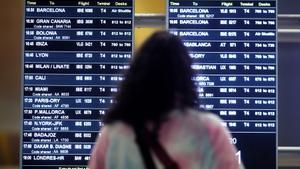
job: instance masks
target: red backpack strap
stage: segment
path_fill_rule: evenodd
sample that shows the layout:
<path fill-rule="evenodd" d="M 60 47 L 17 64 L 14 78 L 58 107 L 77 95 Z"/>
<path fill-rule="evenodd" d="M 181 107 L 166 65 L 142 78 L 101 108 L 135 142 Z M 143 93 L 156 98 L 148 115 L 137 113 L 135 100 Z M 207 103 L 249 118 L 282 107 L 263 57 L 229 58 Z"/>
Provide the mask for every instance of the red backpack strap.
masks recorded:
<path fill-rule="evenodd" d="M 179 169 L 179 167 L 177 163 L 172 159 L 163 147 L 159 142 L 157 136 L 155 134 L 151 133 L 146 129 L 145 131 L 146 139 L 148 143 L 148 144 L 151 148 L 161 163 L 164 165 L 165 169 Z"/>
<path fill-rule="evenodd" d="M 156 169 L 156 167 L 154 163 L 153 159 L 151 155 L 150 148 L 146 139 L 143 135 L 142 131 L 134 127 L 134 129 L 136 137 L 136 142 L 139 148 L 144 164 L 146 169 Z"/>

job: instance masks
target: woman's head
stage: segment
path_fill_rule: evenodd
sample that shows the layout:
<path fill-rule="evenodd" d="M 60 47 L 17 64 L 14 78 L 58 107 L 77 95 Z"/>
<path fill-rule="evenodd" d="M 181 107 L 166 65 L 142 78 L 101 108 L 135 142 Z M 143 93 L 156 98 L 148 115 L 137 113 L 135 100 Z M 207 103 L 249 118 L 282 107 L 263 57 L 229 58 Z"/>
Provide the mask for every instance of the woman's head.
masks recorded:
<path fill-rule="evenodd" d="M 105 122 L 109 123 L 117 120 L 121 120 L 132 125 L 137 125 L 137 123 L 143 123 L 146 121 L 158 121 L 163 119 L 173 108 L 183 108 L 195 106 L 196 96 L 192 80 L 191 59 L 189 56 L 186 48 L 178 37 L 167 32 L 155 32 L 151 37 L 146 40 L 136 54 L 126 74 L 125 78 L 120 87 L 120 91 L 116 98 L 116 102 L 105 117 Z"/>

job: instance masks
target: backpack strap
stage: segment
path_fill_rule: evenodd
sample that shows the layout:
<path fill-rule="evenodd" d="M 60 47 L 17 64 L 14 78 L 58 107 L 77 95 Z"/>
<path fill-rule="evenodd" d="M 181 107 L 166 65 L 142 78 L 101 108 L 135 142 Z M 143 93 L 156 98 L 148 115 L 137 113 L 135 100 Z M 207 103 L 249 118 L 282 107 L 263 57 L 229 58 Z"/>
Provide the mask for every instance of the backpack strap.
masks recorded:
<path fill-rule="evenodd" d="M 142 156 L 143 161 L 145 165 L 146 169 L 156 169 L 156 167 L 154 163 L 153 159 L 151 155 L 150 150 L 145 139 L 142 135 L 143 133 L 140 131 L 135 127 L 134 127 L 136 138 L 136 142 L 139 148 L 140 152 Z"/>
<path fill-rule="evenodd" d="M 162 164 L 164 165 L 165 169 L 179 169 L 179 167 L 177 163 L 172 159 L 171 158 L 159 142 L 157 136 L 153 133 L 149 132 L 145 127 L 142 131 L 144 132 L 137 131 L 137 129 L 135 129 L 136 134 L 136 140 L 142 154 L 144 163 L 146 164 L 146 168 L 149 169 L 156 169 L 156 167 L 153 161 L 153 159 L 150 152 L 150 148 L 154 153 Z"/>

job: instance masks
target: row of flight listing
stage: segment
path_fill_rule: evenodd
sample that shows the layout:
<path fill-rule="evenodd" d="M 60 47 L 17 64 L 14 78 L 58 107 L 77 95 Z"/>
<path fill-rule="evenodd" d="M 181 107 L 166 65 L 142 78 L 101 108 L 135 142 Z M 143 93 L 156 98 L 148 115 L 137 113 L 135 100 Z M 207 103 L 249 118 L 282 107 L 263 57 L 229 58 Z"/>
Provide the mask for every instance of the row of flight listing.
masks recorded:
<path fill-rule="evenodd" d="M 77 30 L 48 30 L 38 29 L 34 30 L 30 29 L 25 29 L 25 40 L 53 41 L 62 40 L 60 41 L 78 40 L 76 41 L 83 40 L 87 41 L 90 40 L 94 41 L 95 39 L 100 40 L 131 40 L 132 36 L 132 31 L 126 30 L 118 30 L 114 29 L 110 30 L 95 30 L 91 29 Z M 185 41 L 192 40 L 199 40 L 197 41 L 206 40 L 216 40 L 214 39 L 223 40 L 246 40 L 244 41 L 252 40 L 256 40 L 272 41 L 276 40 L 276 30 L 266 30 L 209 30 L 211 31 L 203 30 L 171 30 L 170 32 L 176 35 L 181 37 L 181 39 Z"/>

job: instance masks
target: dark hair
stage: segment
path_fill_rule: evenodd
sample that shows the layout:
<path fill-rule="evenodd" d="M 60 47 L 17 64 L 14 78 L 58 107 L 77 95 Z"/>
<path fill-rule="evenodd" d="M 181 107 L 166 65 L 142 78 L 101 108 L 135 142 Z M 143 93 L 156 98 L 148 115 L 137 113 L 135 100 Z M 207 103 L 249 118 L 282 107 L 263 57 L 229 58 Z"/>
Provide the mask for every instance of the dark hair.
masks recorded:
<path fill-rule="evenodd" d="M 104 118 L 104 123 L 111 123 L 120 120 L 133 126 L 142 125 L 148 121 L 159 122 L 166 118 L 172 109 L 178 108 L 182 109 L 195 106 L 196 102 L 196 93 L 194 88 L 194 84 L 192 80 L 191 58 L 188 54 L 187 50 L 180 39 L 174 35 L 164 31 L 154 33 L 150 38 L 148 38 L 135 55 L 129 69 L 126 73 L 125 80 L 121 83 L 120 90 L 116 98 L 116 102 L 113 106 L 107 113 Z"/>

